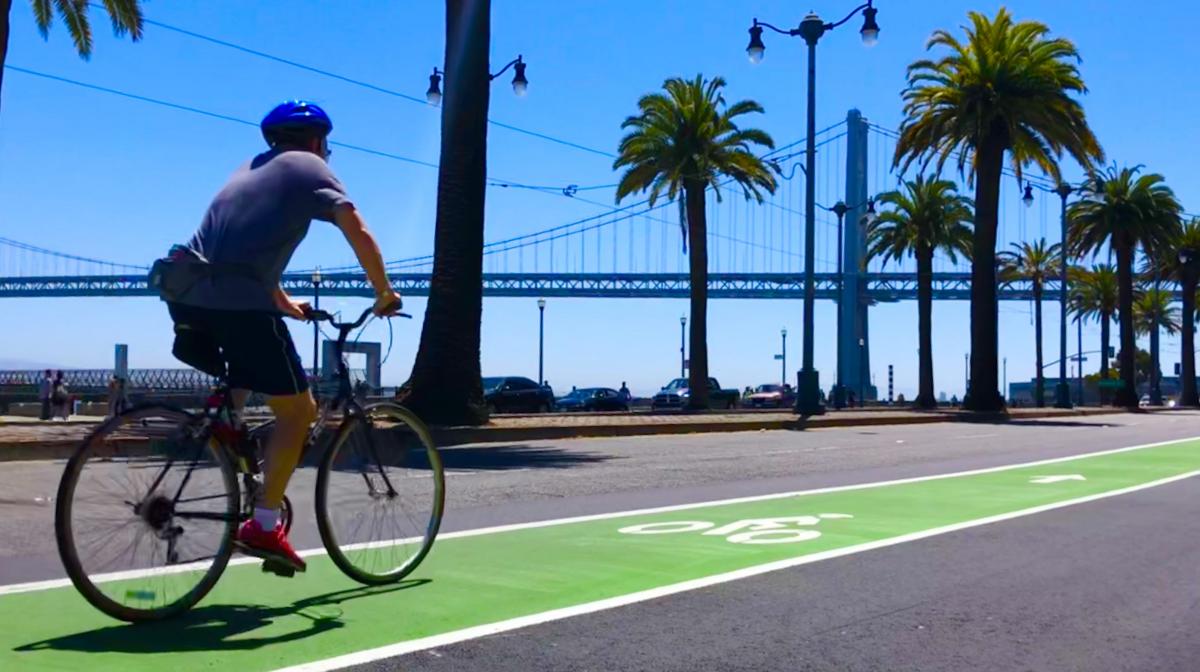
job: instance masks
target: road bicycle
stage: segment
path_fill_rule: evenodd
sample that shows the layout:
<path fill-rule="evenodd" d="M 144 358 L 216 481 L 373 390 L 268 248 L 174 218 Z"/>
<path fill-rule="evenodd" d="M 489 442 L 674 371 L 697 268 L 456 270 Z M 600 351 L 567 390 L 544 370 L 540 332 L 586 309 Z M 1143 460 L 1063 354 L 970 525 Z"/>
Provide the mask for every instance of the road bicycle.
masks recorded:
<path fill-rule="evenodd" d="M 236 421 L 229 386 L 222 380 L 199 413 L 159 403 L 136 407 L 103 423 L 84 440 L 66 466 L 57 494 L 55 526 L 59 553 L 71 582 L 94 607 L 117 619 L 134 622 L 170 618 L 189 610 L 212 589 L 236 551 L 235 535 L 240 523 L 250 518 L 262 483 L 262 444 L 274 421 L 246 427 Z M 409 575 L 429 553 L 438 532 L 444 508 L 444 477 L 441 459 L 427 427 L 411 412 L 394 402 L 361 403 L 354 395 L 344 355 L 345 340 L 372 315 L 368 308 L 355 322 L 337 322 L 328 312 L 312 311 L 310 319 L 329 322 L 339 333 L 334 346 L 337 393 L 320 404 L 318 418 L 307 438 L 302 465 L 316 457 L 315 494 L 316 523 L 325 550 L 336 566 L 351 578 L 367 585 L 394 583 Z M 291 500 L 285 498 L 280 523 L 290 530 L 295 516 Z M 301 467 L 292 478 L 292 492 L 312 478 L 311 470 Z M 267 560 L 262 570 L 289 576 L 293 568 Z M 326 432 L 340 416 L 336 430 Z"/>

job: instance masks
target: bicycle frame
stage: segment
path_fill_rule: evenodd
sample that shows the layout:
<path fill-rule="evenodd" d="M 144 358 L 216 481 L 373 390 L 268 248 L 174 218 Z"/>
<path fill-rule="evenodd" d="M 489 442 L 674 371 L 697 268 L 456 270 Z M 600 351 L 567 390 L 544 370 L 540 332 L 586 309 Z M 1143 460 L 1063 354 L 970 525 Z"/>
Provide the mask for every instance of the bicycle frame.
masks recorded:
<path fill-rule="evenodd" d="M 204 446 L 213 438 L 225 450 L 242 475 L 241 510 L 237 522 L 248 519 L 260 484 L 259 451 L 245 451 L 246 443 L 257 446 L 276 422 L 272 419 L 254 426 L 241 434 L 225 419 L 232 419 L 238 411 L 233 402 L 232 391 L 227 381 L 221 380 L 217 388 L 209 398 L 202 411 L 202 424 L 191 438 L 197 441 L 197 449 L 172 500 L 173 507 L 178 504 L 192 473 L 198 465 L 203 455 Z M 344 358 L 344 347 L 349 334 L 364 324 L 373 311 L 367 308 L 357 320 L 347 323 L 336 322 L 331 314 L 324 311 L 310 311 L 309 318 L 314 321 L 328 321 L 339 333 L 334 348 L 338 388 L 334 396 L 321 404 L 318 416 L 307 436 L 302 455 L 315 445 L 337 411 L 342 411 L 343 425 L 349 418 L 365 418 L 364 410 L 353 394 L 349 371 Z M 176 460 L 169 459 L 148 492 L 153 494 Z M 380 467 L 379 472 L 391 496 L 396 492 L 385 471 Z M 381 463 L 372 443 L 369 447 L 377 464 Z M 214 518 L 209 514 L 194 514 L 193 518 Z M 285 527 L 291 528 L 290 504 Z M 145 505 L 144 501 L 135 505 L 135 512 Z M 397 313 L 405 318 L 409 315 Z"/>

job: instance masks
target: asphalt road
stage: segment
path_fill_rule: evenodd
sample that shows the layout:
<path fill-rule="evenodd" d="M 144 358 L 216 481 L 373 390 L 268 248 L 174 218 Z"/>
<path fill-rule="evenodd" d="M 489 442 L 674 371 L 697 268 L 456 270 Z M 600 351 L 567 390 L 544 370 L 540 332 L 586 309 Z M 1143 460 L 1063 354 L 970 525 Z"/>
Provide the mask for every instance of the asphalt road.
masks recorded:
<path fill-rule="evenodd" d="M 1200 560 L 1200 504 L 1191 479 L 1139 492 L 782 571 L 369 664 L 366 670 L 1196 670 L 1200 593 L 1195 584 Z M 1157 415 L 1114 415 L 1067 421 L 1032 421 L 999 425 L 946 425 L 545 442 L 517 446 L 452 448 L 444 452 L 449 472 L 447 530 L 895 479 L 1004 465 L 1200 435 L 1200 414 L 1180 413 Z M 62 463 L 11 463 L 0 465 L 0 584 L 61 577 L 52 531 L 52 498 Z M 301 470 L 290 491 L 302 516 L 292 536 L 298 547 L 319 546 L 311 520 L 312 470 Z"/>

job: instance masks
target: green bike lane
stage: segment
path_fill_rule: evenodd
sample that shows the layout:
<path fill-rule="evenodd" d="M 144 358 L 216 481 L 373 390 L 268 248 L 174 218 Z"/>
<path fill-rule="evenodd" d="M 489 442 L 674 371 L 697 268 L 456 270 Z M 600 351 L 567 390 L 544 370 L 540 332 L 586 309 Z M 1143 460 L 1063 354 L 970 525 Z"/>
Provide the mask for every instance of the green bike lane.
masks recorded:
<path fill-rule="evenodd" d="M 1189 440 L 1065 459 L 940 476 L 673 507 L 446 535 L 410 580 L 394 587 L 362 588 L 343 576 L 323 554 L 310 557 L 308 573 L 289 580 L 262 574 L 256 564 L 232 565 L 213 592 L 189 614 L 172 622 L 133 626 L 113 621 L 93 610 L 70 586 L 0 595 L 0 670 L 210 670 L 330 669 L 676 593 L 758 574 L 1140 489 L 1200 474 L 1200 440 Z"/>

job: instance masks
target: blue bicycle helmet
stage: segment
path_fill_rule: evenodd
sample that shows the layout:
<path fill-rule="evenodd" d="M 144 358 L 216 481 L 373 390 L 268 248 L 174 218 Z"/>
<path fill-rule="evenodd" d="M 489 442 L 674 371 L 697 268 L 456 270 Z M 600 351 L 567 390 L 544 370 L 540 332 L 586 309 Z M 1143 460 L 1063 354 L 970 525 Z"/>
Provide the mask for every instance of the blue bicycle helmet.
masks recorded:
<path fill-rule="evenodd" d="M 278 105 L 264 117 L 260 125 L 264 139 L 271 145 L 282 135 L 307 134 L 311 133 L 323 137 L 329 134 L 333 127 L 332 121 L 322 108 L 312 103 L 300 100 L 289 100 Z"/>

